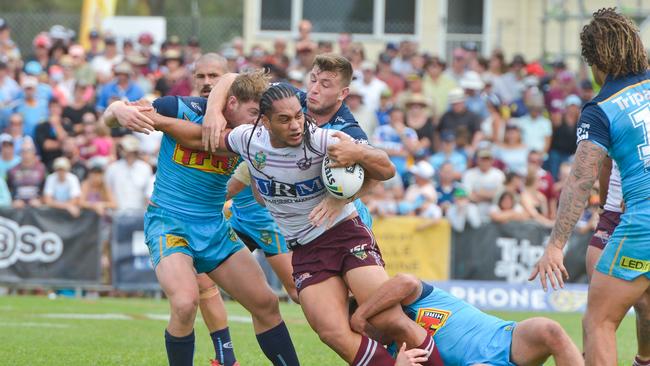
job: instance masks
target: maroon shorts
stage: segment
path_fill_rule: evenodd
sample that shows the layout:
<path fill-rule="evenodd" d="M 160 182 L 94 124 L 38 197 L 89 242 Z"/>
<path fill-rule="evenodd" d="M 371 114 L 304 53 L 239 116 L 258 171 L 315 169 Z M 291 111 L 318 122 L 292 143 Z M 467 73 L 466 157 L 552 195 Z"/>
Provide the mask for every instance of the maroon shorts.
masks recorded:
<path fill-rule="evenodd" d="M 620 222 L 621 213 L 612 211 L 605 210 L 600 214 L 599 221 L 596 228 L 595 232 L 590 241 L 588 245 L 596 247 L 600 249 L 604 249 L 608 242 L 610 237 Z"/>
<path fill-rule="evenodd" d="M 293 278 L 298 292 L 311 285 L 322 282 L 331 277 L 342 276 L 348 271 L 357 267 L 370 266 L 384 266 L 380 251 L 371 230 L 364 225 L 359 217 L 343 221 L 326 231 L 317 238 L 307 244 L 293 247 L 292 263 L 293 269 Z"/>

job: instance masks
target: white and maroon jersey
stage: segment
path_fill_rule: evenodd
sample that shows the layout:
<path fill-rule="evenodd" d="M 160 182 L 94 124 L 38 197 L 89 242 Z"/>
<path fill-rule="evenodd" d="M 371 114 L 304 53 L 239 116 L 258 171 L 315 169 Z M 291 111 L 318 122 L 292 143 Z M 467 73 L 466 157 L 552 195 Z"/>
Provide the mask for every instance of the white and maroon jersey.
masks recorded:
<path fill-rule="evenodd" d="M 610 176 L 606 202 L 603 208 L 608 211 L 618 212 L 622 212 L 621 207 L 622 195 L 621 178 L 619 169 L 615 161 L 612 160 L 612 168 Z"/>
<path fill-rule="evenodd" d="M 307 244 L 322 234 L 327 228 L 325 224 L 318 227 L 312 225 L 309 219 L 309 214 L 328 194 L 321 178 L 321 166 L 329 144 L 337 143 L 338 139 L 332 136 L 336 131 L 323 129 L 311 126 L 311 150 L 304 142 L 298 147 L 275 148 L 271 146 L 270 137 L 267 129 L 261 125 L 254 129 L 253 125 L 241 125 L 231 131 L 226 138 L 227 149 L 240 155 L 249 164 L 252 178 L 269 211 L 278 225 L 282 234 L 290 244 Z M 342 221 L 356 211 L 354 204 L 350 203 L 346 205 L 341 213 L 334 221 L 332 225 Z M 254 133 L 248 149 L 247 146 L 251 133 Z"/>

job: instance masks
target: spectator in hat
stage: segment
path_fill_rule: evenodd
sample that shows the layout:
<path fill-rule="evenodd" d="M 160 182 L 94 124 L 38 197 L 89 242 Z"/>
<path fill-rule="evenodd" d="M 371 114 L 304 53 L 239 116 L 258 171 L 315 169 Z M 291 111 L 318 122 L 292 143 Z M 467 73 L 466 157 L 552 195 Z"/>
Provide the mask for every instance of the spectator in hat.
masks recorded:
<path fill-rule="evenodd" d="M 506 124 L 503 142 L 496 145 L 494 149 L 494 157 L 498 160 L 505 164 L 505 170 L 508 172 L 514 172 L 522 176 L 526 174 L 527 166 L 527 158 L 529 150 L 528 146 L 523 143 L 520 129 L 516 124 L 512 123 Z"/>
<path fill-rule="evenodd" d="M 398 173 L 404 182 L 404 186 L 408 185 L 407 179 L 408 177 L 408 160 L 416 154 L 419 146 L 417 134 L 414 130 L 406 126 L 405 121 L 405 114 L 403 110 L 399 108 L 394 108 L 390 114 L 390 124 L 377 127 L 374 132 L 373 139 L 375 146 L 383 150 L 388 154 L 391 161 L 395 166 Z"/>
<path fill-rule="evenodd" d="M 101 54 L 102 50 L 102 37 L 99 31 L 93 29 L 88 33 L 89 45 L 88 51 L 86 53 L 86 60 L 89 64 L 97 56 Z"/>
<path fill-rule="evenodd" d="M 412 95 L 417 94 L 424 94 L 423 88 L 423 84 L 422 79 L 423 75 L 419 73 L 412 73 L 405 76 L 406 84 L 406 89 L 396 96 L 396 105 L 397 105 L 403 108 L 405 105 L 407 100 L 411 98 Z"/>
<path fill-rule="evenodd" d="M 89 163 L 90 167 L 87 178 L 83 182 L 81 185 L 80 206 L 85 209 L 89 209 L 94 211 L 100 216 L 105 216 L 112 210 L 116 209 L 117 205 L 111 191 L 106 184 L 105 177 L 105 167 L 102 161 L 97 160 Z"/>
<path fill-rule="evenodd" d="M 425 73 L 423 77 L 423 92 L 426 97 L 431 100 L 436 114 L 441 115 L 448 109 L 448 95 L 450 91 L 457 87 L 457 82 L 450 77 L 445 71 L 446 66 L 445 62 L 438 57 L 431 57 L 425 65 L 424 68 Z"/>
<path fill-rule="evenodd" d="M 379 107 L 375 112 L 376 118 L 379 126 L 386 125 L 390 123 L 390 113 L 394 107 L 393 95 L 390 89 L 386 89 L 381 93 L 380 98 L 380 103 Z"/>
<path fill-rule="evenodd" d="M 449 77 L 457 83 L 460 83 L 460 80 L 464 77 L 467 70 L 468 63 L 466 51 L 461 48 L 455 48 L 452 53 L 452 60 L 450 66 L 445 72 Z"/>
<path fill-rule="evenodd" d="M 575 138 L 577 131 L 577 123 L 580 116 L 582 101 L 577 95 L 573 94 L 567 97 L 564 102 L 564 107 L 561 120 L 553 125 L 553 129 L 548 157 L 545 163 L 545 167 L 551 174 L 556 181 L 558 178 L 560 165 L 565 162 L 569 161 L 570 157 L 575 154 L 576 148 Z"/>
<path fill-rule="evenodd" d="M 146 66 L 143 72 L 146 76 L 153 72 L 157 70 L 159 65 L 159 58 L 153 51 L 154 38 L 151 33 L 145 31 L 139 35 L 137 40 L 139 48 L 138 51 L 140 56 L 141 56 L 146 60 L 145 65 Z"/>
<path fill-rule="evenodd" d="M 14 58 L 19 59 L 21 55 L 20 50 L 11 37 L 11 29 L 8 23 L 5 18 L 0 18 L 0 59 L 13 57 Z"/>
<path fill-rule="evenodd" d="M 175 49 L 170 49 L 165 52 L 163 56 L 163 64 L 167 69 L 167 71 L 157 82 L 154 89 L 158 95 L 164 96 L 168 95 L 189 96 L 192 91 L 191 79 L 187 70 L 183 64 L 183 60 L 182 53 Z"/>
<path fill-rule="evenodd" d="M 476 114 L 468 110 L 465 103 L 466 99 L 465 93 L 462 89 L 458 88 L 450 91 L 448 96 L 449 108 L 441 117 L 437 129 L 440 134 L 446 131 L 453 133 L 457 137 L 461 134 L 469 134 L 467 143 L 471 146 L 475 147 L 482 138 L 481 127 L 481 118 Z M 461 132 L 462 129 L 467 132 Z"/>
<path fill-rule="evenodd" d="M 188 38 L 185 49 L 183 53 L 185 58 L 184 59 L 184 64 L 191 65 L 201 56 L 202 52 L 200 42 L 198 37 L 193 35 Z"/>
<path fill-rule="evenodd" d="M 69 160 L 64 157 L 58 157 L 53 163 L 53 168 L 54 172 L 47 176 L 43 192 L 43 203 L 48 207 L 65 210 L 73 217 L 77 217 L 81 214 L 80 207 L 80 199 L 81 191 L 79 179 L 74 174 L 70 173 L 71 166 Z"/>
<path fill-rule="evenodd" d="M 52 165 L 55 159 L 62 155 L 62 142 L 69 136 L 63 125 L 62 118 L 62 107 L 56 100 L 52 100 L 49 104 L 49 118 L 40 123 L 36 128 L 35 133 L 34 142 L 41 158 L 41 160 L 48 170 L 52 170 Z"/>
<path fill-rule="evenodd" d="M 436 218 L 431 216 L 437 216 L 438 219 L 441 215 L 435 215 L 436 211 L 441 213 L 437 205 L 437 194 L 433 180 L 435 172 L 432 166 L 426 161 L 420 161 L 409 168 L 413 180 L 413 184 L 409 185 L 405 192 L 403 199 L 398 204 L 398 213 L 401 215 L 417 215 L 427 213 L 428 218 Z M 435 208 L 430 207 L 435 205 Z"/>
<path fill-rule="evenodd" d="M 464 231 L 468 223 L 471 228 L 475 229 L 481 226 L 482 222 L 480 211 L 478 206 L 469 199 L 467 190 L 462 187 L 459 187 L 454 190 L 454 202 L 449 207 L 446 213 L 446 216 L 453 230 L 460 232 Z"/>
<path fill-rule="evenodd" d="M 59 65 L 62 57 L 68 53 L 68 45 L 61 40 L 53 40 L 53 43 L 49 51 L 49 64 L 45 70 L 49 69 L 53 65 Z"/>
<path fill-rule="evenodd" d="M 518 125 L 521 130 L 524 144 L 531 150 L 535 150 L 545 154 L 549 151 L 552 134 L 552 123 L 543 115 L 544 107 L 544 99 L 542 93 L 534 93 L 529 96 L 526 103 L 528 114 L 512 120 Z"/>
<path fill-rule="evenodd" d="M 364 61 L 361 66 L 362 74 L 362 78 L 352 81 L 351 86 L 355 87 L 360 92 L 363 97 L 363 103 L 369 110 L 373 111 L 379 108 L 380 96 L 383 90 L 388 89 L 387 84 L 375 77 L 376 68 L 375 64 L 369 61 Z"/>
<path fill-rule="evenodd" d="M 442 209 L 443 213 L 446 213 L 451 204 L 454 203 L 454 191 L 460 187 L 454 168 L 453 164 L 449 162 L 444 162 L 437 171 L 438 175 L 436 183 L 436 189 L 438 200 L 437 205 Z"/>
<path fill-rule="evenodd" d="M 111 100 L 115 99 L 132 101 L 136 101 L 144 96 L 142 89 L 130 79 L 133 72 L 131 65 L 126 62 L 122 62 L 114 67 L 115 79 L 102 87 L 98 95 L 96 107 L 97 111 L 103 111 L 108 105 Z"/>
<path fill-rule="evenodd" d="M 481 216 L 482 222 L 489 222 L 489 210 L 497 193 L 503 189 L 505 180 L 505 176 L 503 172 L 493 166 L 494 161 L 492 151 L 488 146 L 477 150 L 476 155 L 477 164 L 476 167 L 469 169 L 464 173 L 462 180 L 463 187 L 467 190 L 470 200 L 478 205 Z"/>
<path fill-rule="evenodd" d="M 368 136 L 372 136 L 377 126 L 377 119 L 375 113 L 366 106 L 362 94 L 356 85 L 351 85 L 349 89 L 349 93 L 345 100 L 346 104 L 363 130 Z"/>
<path fill-rule="evenodd" d="M 79 83 L 86 85 L 95 85 L 95 73 L 91 67 L 86 60 L 86 55 L 85 51 L 81 45 L 75 44 L 70 46 L 68 53 L 72 60 L 72 67 L 74 71 L 74 77 L 77 81 Z"/>
<path fill-rule="evenodd" d="M 91 63 L 91 68 L 95 73 L 98 84 L 104 84 L 109 83 L 112 77 L 114 68 L 119 64 L 123 62 L 123 56 L 118 52 L 116 39 L 111 35 L 106 35 L 104 39 L 104 51 L 101 55 L 94 57 Z"/>
<path fill-rule="evenodd" d="M 459 84 L 462 89 L 464 89 L 466 95 L 466 99 L 465 103 L 468 110 L 476 114 L 483 120 L 489 117 L 489 114 L 484 96 L 482 93 L 485 85 L 480 75 L 475 71 L 470 70 L 465 73 Z"/>
<path fill-rule="evenodd" d="M 48 84 L 43 81 L 44 74 L 44 70 L 42 66 L 36 61 L 30 61 L 25 64 L 24 69 L 25 76 L 29 76 L 34 78 L 37 80 L 36 93 L 36 98 L 40 99 L 46 104 L 54 97 L 52 87 Z M 20 97 L 24 97 L 24 91 L 21 91 Z"/>
<path fill-rule="evenodd" d="M 21 149 L 21 162 L 13 168 L 9 170 L 7 177 L 7 182 L 13 198 L 12 206 L 16 208 L 22 208 L 26 206 L 41 206 L 41 192 L 46 174 L 45 166 L 41 163 L 36 152 L 36 148 L 31 140 L 25 140 Z"/>
<path fill-rule="evenodd" d="M 523 56 L 518 54 L 514 56 L 509 68 L 508 72 L 494 79 L 494 91 L 502 100 L 507 105 L 521 98 L 522 98 L 525 87 L 523 81 L 525 74 L 526 61 Z"/>
<path fill-rule="evenodd" d="M 33 76 L 24 76 L 22 82 L 23 95 L 16 107 L 15 112 L 21 114 L 23 117 L 23 122 L 24 134 L 33 138 L 34 138 L 36 126 L 41 122 L 48 118 L 48 103 L 47 101 L 37 97 L 38 80 Z"/>
<path fill-rule="evenodd" d="M 494 93 L 486 93 L 485 98 L 489 116 L 481 122 L 481 130 L 485 139 L 495 143 L 498 143 L 502 141 L 505 133 L 505 129 L 506 121 L 509 117 L 499 97 Z M 486 90 L 488 84 L 486 82 Z"/>
<path fill-rule="evenodd" d="M 429 156 L 434 149 L 434 142 L 436 138 L 436 129 L 434 125 L 433 115 L 429 101 L 423 94 L 412 94 L 409 99 L 405 101 L 406 117 L 407 126 L 415 130 L 419 140 L 418 157 Z"/>
<path fill-rule="evenodd" d="M 21 160 L 19 156 L 17 156 L 14 150 L 14 142 L 12 136 L 6 133 L 2 133 L 0 136 L 0 176 L 1 180 L 6 181 L 7 179 L 7 172 L 20 163 Z"/>
<path fill-rule="evenodd" d="M 144 210 L 147 204 L 147 191 L 149 183 L 153 176 L 151 166 L 139 158 L 139 143 L 138 139 L 131 135 L 125 135 L 120 142 L 120 146 L 122 151 L 122 158 L 112 163 L 107 167 L 105 177 L 107 186 L 113 195 L 117 204 L 117 208 L 121 211 L 128 210 Z"/>
<path fill-rule="evenodd" d="M 579 91 L 579 97 L 581 98 L 582 104 L 583 105 L 590 101 L 594 98 L 595 94 L 592 82 L 590 80 L 586 79 L 580 82 Z"/>
<path fill-rule="evenodd" d="M 460 180 L 467 167 L 467 159 L 465 155 L 456 150 L 456 135 L 451 131 L 443 131 L 440 138 L 441 142 L 439 151 L 435 153 L 430 157 L 429 161 L 433 168 L 438 171 L 441 171 L 443 165 L 449 163 L 452 165 L 453 171 L 453 179 Z"/>
<path fill-rule="evenodd" d="M 406 88 L 406 84 L 404 78 L 400 75 L 394 72 L 391 67 L 391 58 L 386 53 L 382 53 L 379 57 L 379 61 L 377 65 L 377 70 L 376 77 L 380 80 L 384 82 L 389 87 L 391 92 L 396 95 L 400 93 Z"/>
<path fill-rule="evenodd" d="M 49 50 L 52 46 L 52 42 L 47 32 L 41 32 L 35 36 L 32 42 L 32 46 L 33 54 L 28 57 L 24 60 L 26 64 L 31 61 L 36 61 L 40 65 L 43 70 L 50 66 Z"/>

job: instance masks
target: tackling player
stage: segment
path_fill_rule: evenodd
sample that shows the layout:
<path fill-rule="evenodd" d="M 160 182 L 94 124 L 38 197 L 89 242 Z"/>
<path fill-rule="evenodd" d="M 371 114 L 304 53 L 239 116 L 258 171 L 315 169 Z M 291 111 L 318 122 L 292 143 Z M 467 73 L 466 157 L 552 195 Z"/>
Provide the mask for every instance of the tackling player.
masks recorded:
<path fill-rule="evenodd" d="M 251 312 L 258 342 L 268 359 L 275 365 L 297 365 L 298 361 L 291 339 L 279 312 L 278 300 L 267 284 L 260 267 L 223 218 L 222 212 L 228 178 L 239 162 L 238 158 L 211 154 L 189 148 L 180 144 L 162 128 L 165 133 L 161 147 L 154 193 L 145 218 L 145 236 L 158 279 L 170 302 L 171 318 L 165 333 L 167 352 L 170 365 L 192 365 L 194 342 L 193 324 L 199 297 L 194 272 L 205 273 Z M 238 75 L 229 90 L 230 102 L 224 110 L 230 121 L 250 121 L 257 116 L 259 96 L 268 86 L 267 77 L 261 73 Z M 181 120 L 181 129 L 200 126 L 206 106 L 205 98 L 166 97 L 155 100 L 154 106 L 158 114 Z M 135 106 L 125 106 L 138 113 L 133 127 L 113 112 L 124 108 L 123 102 L 115 102 L 115 107 L 109 107 L 105 116 L 108 124 L 118 122 L 134 129 L 140 128 L 145 131 L 152 127 L 146 125 L 155 114 Z"/>
<path fill-rule="evenodd" d="M 601 256 L 591 279 L 588 296 L 587 310 L 583 319 L 585 355 L 587 365 L 613 365 L 617 362 L 616 339 L 615 332 L 629 308 L 645 295 L 650 283 L 650 251 L 648 247 L 650 235 L 650 147 L 647 143 L 650 139 L 650 75 L 648 71 L 648 58 L 637 28 L 632 21 L 611 8 L 603 8 L 594 13 L 592 21 L 583 28 L 580 36 L 583 57 L 591 67 L 595 80 L 602 88 L 598 95 L 583 107 L 577 134 L 578 145 L 572 170 L 561 196 L 557 219 L 544 254 L 532 270 L 531 281 L 539 274 L 544 290 L 548 278 L 553 288 L 563 285 L 563 277 L 569 278 L 563 263 L 563 249 L 585 207 L 590 190 L 598 176 L 602 164 L 608 155 L 617 163 L 621 174 L 622 188 L 626 209 Z"/>
<path fill-rule="evenodd" d="M 369 299 L 357 308 L 351 319 L 352 328 L 359 333 L 372 335 L 376 339 L 380 340 L 385 337 L 368 323 L 368 319 L 395 305 L 400 305 L 408 316 L 425 329 L 433 338 L 445 365 L 473 365 L 477 364 L 500 365 L 535 366 L 543 364 L 549 356 L 553 356 L 557 366 L 577 366 L 583 364 L 582 354 L 567 334 L 557 322 L 541 317 L 529 319 L 517 323 L 500 319 L 482 312 L 473 306 L 441 290 L 419 280 L 411 275 L 401 274 L 392 278 L 381 286 Z"/>
<path fill-rule="evenodd" d="M 617 166 L 610 158 L 606 158 L 603 163 L 599 178 L 601 210 L 598 223 L 594 234 L 589 243 L 586 256 L 586 269 L 588 277 L 591 278 L 595 266 L 616 227 L 620 222 L 620 217 L 623 211 L 623 206 L 620 173 Z M 634 306 L 636 318 L 638 351 L 632 366 L 646 366 L 650 365 L 650 326 L 648 296 L 643 296 Z"/>
<path fill-rule="evenodd" d="M 354 144 L 350 137 L 342 133 L 320 129 L 307 121 L 293 88 L 284 84 L 274 84 L 266 91 L 260 101 L 260 119 L 264 126 L 241 126 L 220 137 L 219 150 L 227 149 L 241 155 L 248 163 L 257 189 L 293 251 L 293 277 L 299 293 L 300 303 L 307 319 L 321 339 L 351 365 L 393 365 L 394 361 L 384 348 L 368 338 L 352 332 L 349 326 L 347 301 L 348 289 L 362 302 L 387 279 L 380 253 L 371 231 L 362 223 L 351 200 L 339 200 L 326 193 L 321 177 L 321 167 L 324 156 L 331 146 L 337 142 L 336 135 L 342 142 L 337 143 L 361 148 L 352 163 L 359 163 L 364 167 L 367 181 L 389 179 L 395 172 L 384 152 L 366 145 Z M 373 319 L 373 323 L 399 341 L 405 341 L 409 346 L 426 349 L 428 359 L 423 365 L 440 364 L 433 341 L 422 328 L 407 318 L 399 308 L 395 307 Z M 183 129 L 178 121 L 165 118 L 156 118 L 155 123 L 176 136 L 183 145 L 199 149 L 202 145 L 200 128 Z M 360 195 L 367 191 L 368 185 L 366 181 Z"/>

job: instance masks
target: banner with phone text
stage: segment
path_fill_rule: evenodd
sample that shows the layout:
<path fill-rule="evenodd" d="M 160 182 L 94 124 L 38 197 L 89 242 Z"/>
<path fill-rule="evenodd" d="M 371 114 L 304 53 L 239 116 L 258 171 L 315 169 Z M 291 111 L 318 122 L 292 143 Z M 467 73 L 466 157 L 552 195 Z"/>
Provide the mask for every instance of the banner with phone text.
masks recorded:
<path fill-rule="evenodd" d="M 134 211 L 135 212 L 117 214 L 113 218 L 113 234 L 111 242 L 111 247 L 112 261 L 111 265 L 112 271 L 112 283 L 114 287 L 123 290 L 157 290 L 160 288 L 157 281 L 150 258 L 148 248 L 145 243 L 144 226 L 144 212 Z"/>
<path fill-rule="evenodd" d="M 417 217 L 391 217 L 375 219 L 372 228 L 386 265 L 386 269 L 391 276 L 400 273 L 411 273 L 424 280 L 445 280 L 449 278 L 450 268 L 450 244 L 451 238 L 450 227 L 447 221 L 443 220 L 432 224 L 427 221 Z"/>
<path fill-rule="evenodd" d="M 79 217 L 72 217 L 66 210 L 30 207 L 22 209 L 0 209 L 0 281 L 10 283 L 30 283 L 58 285 L 99 284 L 101 280 L 100 252 L 100 218 L 93 211 L 83 210 Z"/>

